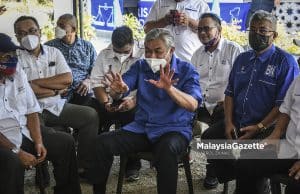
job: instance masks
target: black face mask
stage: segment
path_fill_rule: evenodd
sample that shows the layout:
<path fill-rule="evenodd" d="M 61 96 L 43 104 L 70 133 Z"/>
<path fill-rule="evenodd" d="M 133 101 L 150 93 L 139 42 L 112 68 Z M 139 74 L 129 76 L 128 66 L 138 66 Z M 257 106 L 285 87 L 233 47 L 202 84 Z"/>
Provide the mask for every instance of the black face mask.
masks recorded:
<path fill-rule="evenodd" d="M 259 34 L 255 32 L 250 32 L 249 35 L 249 43 L 252 49 L 258 52 L 259 52 L 265 49 L 270 45 L 269 41 L 271 36 L 267 36 Z"/>

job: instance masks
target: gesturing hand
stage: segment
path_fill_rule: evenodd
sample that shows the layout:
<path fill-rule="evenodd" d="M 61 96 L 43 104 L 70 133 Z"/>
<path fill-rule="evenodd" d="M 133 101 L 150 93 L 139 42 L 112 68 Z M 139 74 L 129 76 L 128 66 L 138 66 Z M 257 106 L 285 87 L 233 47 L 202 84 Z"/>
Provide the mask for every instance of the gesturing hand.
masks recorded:
<path fill-rule="evenodd" d="M 103 83 L 105 86 L 110 88 L 110 94 L 113 96 L 117 94 L 122 94 L 127 92 L 128 91 L 128 87 L 124 81 L 123 82 L 122 76 L 118 73 L 116 73 L 116 74 L 111 71 L 105 75 L 105 79 L 106 79 Z"/>
<path fill-rule="evenodd" d="M 166 90 L 169 90 L 173 84 L 178 82 L 178 79 L 176 79 L 172 80 L 172 79 L 174 75 L 174 70 L 170 70 L 170 64 L 167 64 L 165 68 L 163 69 L 161 64 L 160 66 L 160 79 L 157 81 L 152 79 L 148 80 L 145 80 L 152 84 L 158 88 Z"/>

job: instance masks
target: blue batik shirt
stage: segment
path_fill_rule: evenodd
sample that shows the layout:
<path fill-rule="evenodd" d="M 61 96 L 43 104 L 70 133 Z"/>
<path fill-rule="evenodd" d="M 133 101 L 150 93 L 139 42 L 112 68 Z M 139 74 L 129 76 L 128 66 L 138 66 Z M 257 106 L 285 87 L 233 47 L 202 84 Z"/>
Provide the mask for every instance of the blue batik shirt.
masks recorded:
<path fill-rule="evenodd" d="M 167 94 L 165 90 L 158 88 L 146 81 L 150 79 L 159 80 L 159 73 L 153 73 L 151 69 L 143 58 L 132 65 L 130 69 L 123 75 L 124 82 L 128 85 L 130 91 L 137 89 L 137 109 L 134 121 L 123 127 L 123 129 L 137 133 L 145 133 L 152 142 L 156 141 L 159 137 L 168 132 L 175 131 L 181 133 L 189 142 L 192 137 L 192 121 L 194 113 L 187 110 L 181 107 Z M 201 91 L 199 83 L 199 75 L 192 64 L 181 60 L 173 55 L 171 62 L 171 67 L 175 72 L 173 79 L 179 79 L 179 81 L 174 85 L 177 89 L 190 95 L 198 101 L 198 105 L 202 103 Z"/>
<path fill-rule="evenodd" d="M 91 43 L 80 38 L 76 36 L 76 38 L 75 42 L 71 45 L 65 43 L 60 39 L 54 39 L 50 41 L 49 41 L 45 44 L 51 46 L 55 47 L 60 50 L 63 54 L 68 64 L 72 71 L 73 78 L 73 82 L 65 98 L 69 99 L 71 98 L 73 93 L 78 87 L 82 81 L 88 78 L 89 78 L 90 74 L 97 56 L 95 49 Z"/>
<path fill-rule="evenodd" d="M 299 73 L 299 68 L 297 63 L 293 56 L 273 45 L 270 48 L 259 56 L 252 50 L 246 52 L 239 55 L 234 63 L 234 65 L 229 77 L 229 82 L 226 90 L 225 95 L 232 97 L 234 106 L 233 113 L 233 120 L 235 126 L 240 128 L 261 122 L 275 106 L 280 106 L 291 83 Z"/>

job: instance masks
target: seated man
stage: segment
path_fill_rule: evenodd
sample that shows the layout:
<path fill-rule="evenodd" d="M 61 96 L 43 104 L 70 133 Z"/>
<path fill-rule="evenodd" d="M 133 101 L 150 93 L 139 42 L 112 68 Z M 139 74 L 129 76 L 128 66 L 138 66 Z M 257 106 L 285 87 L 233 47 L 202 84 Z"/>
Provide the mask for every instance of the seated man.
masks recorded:
<path fill-rule="evenodd" d="M 225 110 L 224 108 L 225 121 L 213 125 L 214 133 L 207 135 L 207 139 L 237 139 L 241 140 L 260 139 L 264 138 L 272 132 L 275 123 L 279 114 L 279 108 L 289 87 L 292 82 L 299 74 L 299 67 L 294 57 L 272 44 L 278 35 L 276 31 L 277 21 L 273 15 L 265 11 L 261 10 L 255 13 L 251 18 L 249 36 L 249 43 L 252 49 L 239 55 L 236 59 L 230 74 L 227 87 L 225 91 Z M 226 155 L 222 158 L 227 158 L 228 160 L 217 159 L 210 161 L 210 165 L 214 168 L 219 181 L 222 182 L 235 178 L 235 160 L 230 160 L 231 156 Z M 262 185 L 261 189 L 263 189 L 264 182 L 262 181 Z"/>
<path fill-rule="evenodd" d="M 131 65 L 141 58 L 144 53 L 144 49 L 139 47 L 139 42 L 134 41 L 132 30 L 126 26 L 117 27 L 113 32 L 111 40 L 113 43 L 99 53 L 91 74 L 91 86 L 93 89 L 95 96 L 98 101 L 97 107 L 101 129 L 101 131 L 109 131 L 109 129 L 112 124 L 118 124 L 123 126 L 133 121 L 136 108 L 136 91 L 132 92 L 126 97 L 114 102 L 109 97 L 107 88 L 105 88 L 103 82 L 105 75 L 111 71 L 120 73 L 121 75 L 129 69 Z M 125 175 L 127 181 L 136 181 L 139 177 L 139 170 L 141 166 L 139 160 L 134 160 L 130 157 Z"/>
<path fill-rule="evenodd" d="M 296 194 L 300 192 L 300 144 L 299 139 L 300 133 L 299 118 L 300 114 L 299 110 L 300 100 L 299 96 L 300 94 L 300 77 L 297 77 L 293 82 L 288 90 L 283 102 L 280 107 L 280 114 L 275 128 L 272 134 L 263 141 L 269 144 L 275 144 L 276 145 L 281 136 L 285 133 L 286 141 L 282 140 L 279 148 L 278 159 L 270 160 L 240 160 L 237 165 L 237 194 L 245 194 L 260 193 L 256 186 L 263 177 L 269 177 L 274 174 L 282 174 L 289 175 L 291 178 L 287 185 L 285 194 Z"/>
<path fill-rule="evenodd" d="M 88 41 L 84 40 L 77 36 L 78 24 L 77 20 L 75 15 L 70 14 L 64 14 L 58 18 L 57 23 L 55 30 L 55 36 L 56 38 L 52 40 L 45 43 L 45 45 L 52 46 L 60 50 L 64 56 L 66 60 L 69 67 L 71 68 L 73 77 L 73 81 L 67 92 L 62 97 L 67 98 L 69 103 L 81 105 L 88 105 L 92 102 L 90 88 L 90 75 L 96 59 L 96 52 L 92 44 Z"/>
<path fill-rule="evenodd" d="M 113 31 L 111 41 L 113 42 L 108 47 L 101 51 L 96 60 L 95 65 L 92 70 L 91 77 L 91 86 L 99 103 L 102 104 L 98 107 L 100 114 L 100 122 L 102 126 L 102 130 L 108 131 L 110 126 L 115 122 L 118 121 L 122 126 L 129 123 L 134 120 L 135 106 L 135 96 L 136 92 L 131 92 L 127 97 L 120 100 L 120 104 L 112 104 L 112 100 L 107 93 L 107 88 L 105 88 L 103 82 L 105 75 L 111 71 L 120 73 L 121 75 L 127 71 L 131 66 L 134 63 L 141 58 L 144 53 L 144 49 L 139 48 L 138 42 L 134 42 L 132 30 L 126 26 L 118 27 Z"/>
<path fill-rule="evenodd" d="M 41 133 L 38 115 L 40 107 L 36 98 L 30 86 L 23 70 L 17 65 L 18 59 L 15 52 L 17 48 L 7 35 L 0 33 L 0 125 L 0 193 L 7 194 L 20 194 L 24 193 L 24 168 L 31 168 L 46 159 L 52 161 L 54 168 L 54 177 L 56 181 L 56 185 L 54 188 L 54 194 L 77 194 L 81 193 L 77 171 L 77 164 L 74 141 L 71 135 L 44 128 Z"/>
<path fill-rule="evenodd" d="M 145 40 L 145 59 L 140 60 L 133 64 L 127 72 L 122 76 L 118 73 L 112 72 L 106 76 L 110 83 L 110 94 L 115 100 L 127 95 L 130 91 L 137 90 L 137 109 L 134 121 L 124 126 L 121 130 L 112 132 L 104 133 L 97 138 L 93 154 L 94 156 L 92 168 L 88 175 L 90 180 L 94 185 L 94 194 L 105 193 L 107 180 L 113 160 L 114 155 L 134 153 L 144 151 L 152 151 L 154 155 L 154 165 L 157 170 L 157 177 L 158 193 L 162 193 L 175 194 L 177 185 L 178 156 L 186 150 L 192 137 L 192 121 L 194 113 L 201 101 L 201 90 L 199 84 L 199 76 L 194 67 L 189 63 L 182 61 L 174 55 L 174 38 L 168 30 L 159 28 L 154 29 L 147 33 Z"/>
<path fill-rule="evenodd" d="M 79 171 L 83 173 L 88 166 L 90 158 L 90 152 L 91 140 L 98 134 L 98 114 L 93 108 L 67 103 L 66 100 L 61 98 L 60 93 L 70 86 L 72 79 L 71 71 L 66 62 L 61 52 L 55 48 L 40 44 L 40 39 L 41 35 L 38 23 L 35 18 L 28 16 L 21 16 L 14 22 L 14 28 L 17 39 L 25 50 L 17 50 L 18 58 L 21 66 L 25 72 L 32 88 L 37 97 L 42 110 L 41 116 L 46 126 L 56 126 L 71 127 L 78 130 L 78 147 Z"/>
<path fill-rule="evenodd" d="M 244 50 L 236 43 L 221 37 L 222 30 L 221 21 L 218 16 L 212 13 L 205 13 L 200 16 L 198 27 L 198 36 L 203 45 L 193 54 L 192 60 L 192 64 L 194 64 L 200 76 L 200 85 L 204 96 L 203 103 L 198 110 L 197 119 L 206 123 L 210 126 L 219 122 L 223 122 L 224 118 L 224 113 L 223 104 L 225 96 L 224 95 L 224 91 L 227 85 L 230 71 L 236 58 Z M 204 187 L 208 189 L 216 188 L 218 184 L 214 170 L 209 163 L 209 159 L 206 168 L 206 176 L 204 180 Z M 218 128 L 209 128 L 202 134 L 201 139 L 206 139 L 214 134 Z"/>

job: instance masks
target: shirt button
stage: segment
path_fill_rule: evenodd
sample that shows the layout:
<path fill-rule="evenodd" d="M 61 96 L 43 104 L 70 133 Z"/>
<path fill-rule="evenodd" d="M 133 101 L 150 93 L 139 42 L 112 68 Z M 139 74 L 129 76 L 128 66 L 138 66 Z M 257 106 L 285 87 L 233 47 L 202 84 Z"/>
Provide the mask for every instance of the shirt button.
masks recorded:
<path fill-rule="evenodd" d="M 6 97 L 5 99 L 4 99 L 6 103 L 7 101 Z"/>
<path fill-rule="evenodd" d="M 248 98 L 245 99 L 248 100 Z"/>

